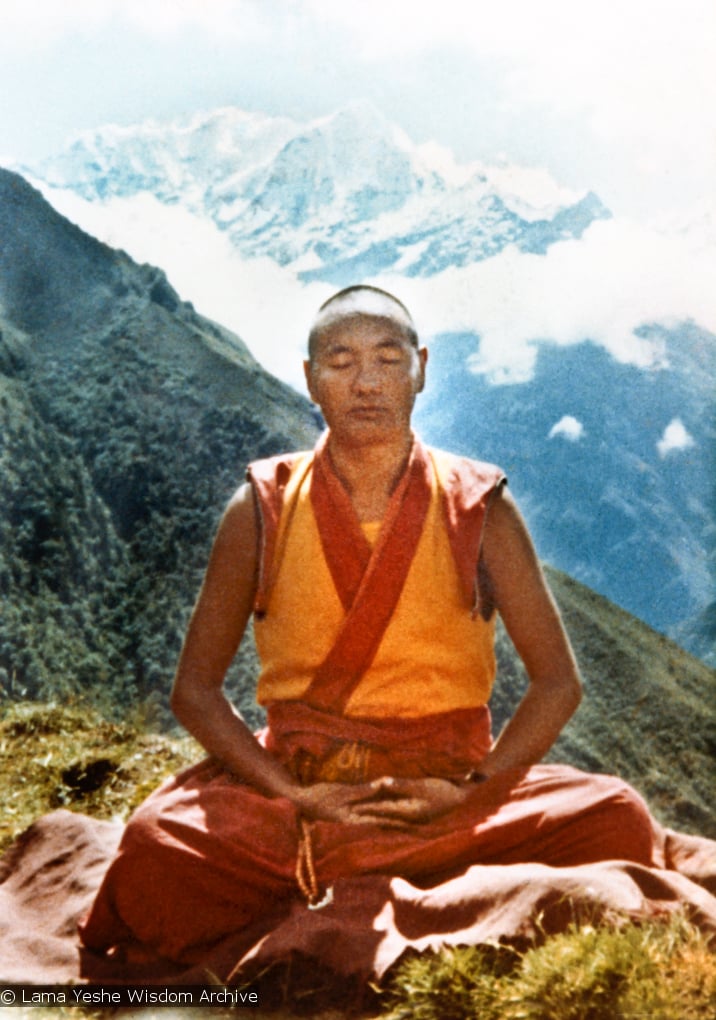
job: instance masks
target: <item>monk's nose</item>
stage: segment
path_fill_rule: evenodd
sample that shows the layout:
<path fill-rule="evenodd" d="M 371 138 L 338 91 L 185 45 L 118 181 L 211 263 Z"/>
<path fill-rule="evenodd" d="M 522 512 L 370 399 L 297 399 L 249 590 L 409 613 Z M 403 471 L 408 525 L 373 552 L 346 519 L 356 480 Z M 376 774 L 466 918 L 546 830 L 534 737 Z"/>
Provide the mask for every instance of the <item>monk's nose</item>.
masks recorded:
<path fill-rule="evenodd" d="M 359 365 L 356 370 L 353 380 L 354 389 L 358 392 L 374 392 L 378 390 L 380 386 L 380 371 L 379 366 L 369 365 Z"/>

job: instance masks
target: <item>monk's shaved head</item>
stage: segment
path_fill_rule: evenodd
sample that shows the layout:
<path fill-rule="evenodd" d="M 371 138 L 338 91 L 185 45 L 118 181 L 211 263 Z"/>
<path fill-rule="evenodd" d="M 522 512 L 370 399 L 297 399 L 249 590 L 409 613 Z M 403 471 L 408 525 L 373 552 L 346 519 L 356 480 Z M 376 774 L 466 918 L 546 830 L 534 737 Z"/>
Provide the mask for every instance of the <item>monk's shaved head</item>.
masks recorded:
<path fill-rule="evenodd" d="M 368 285 L 355 285 L 344 289 L 331 296 L 320 308 L 314 320 L 309 334 L 308 347 L 309 360 L 313 360 L 318 340 L 323 332 L 341 322 L 367 317 L 386 319 L 398 324 L 405 336 L 414 347 L 418 348 L 418 336 L 411 316 L 405 305 L 393 295 L 379 288 Z"/>

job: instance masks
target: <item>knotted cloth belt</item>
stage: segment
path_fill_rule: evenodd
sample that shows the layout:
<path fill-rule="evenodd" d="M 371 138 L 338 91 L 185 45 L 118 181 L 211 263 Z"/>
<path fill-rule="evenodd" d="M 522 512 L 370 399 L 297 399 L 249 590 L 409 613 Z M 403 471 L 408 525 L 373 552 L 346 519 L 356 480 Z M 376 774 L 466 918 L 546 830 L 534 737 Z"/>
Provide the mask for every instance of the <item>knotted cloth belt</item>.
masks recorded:
<path fill-rule="evenodd" d="M 490 713 L 486 706 L 455 710 L 412 718 L 354 718 L 321 711 L 303 702 L 275 702 L 268 707 L 266 729 L 258 735 L 260 742 L 287 767 L 298 781 L 305 784 L 323 781 L 357 783 L 370 781 L 387 775 L 404 778 L 440 777 L 454 778 L 479 765 L 490 750 L 492 742 Z"/>

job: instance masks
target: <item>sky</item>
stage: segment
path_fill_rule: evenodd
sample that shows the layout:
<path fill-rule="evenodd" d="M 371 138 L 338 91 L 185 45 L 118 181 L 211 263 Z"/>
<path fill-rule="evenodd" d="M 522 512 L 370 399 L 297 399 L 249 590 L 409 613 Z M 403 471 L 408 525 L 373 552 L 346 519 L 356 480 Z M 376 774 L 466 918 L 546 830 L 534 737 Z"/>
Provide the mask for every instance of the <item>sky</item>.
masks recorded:
<path fill-rule="evenodd" d="M 367 98 L 418 142 L 435 141 L 450 148 L 459 161 L 509 159 L 548 169 L 564 186 L 595 189 L 613 212 L 639 216 L 686 215 L 712 201 L 716 166 L 716 73 L 716 4 L 711 0 L 365 0 L 338 3 L 333 0 L 61 0 L 0 0 L 0 161 L 33 160 L 58 149 L 72 134 L 104 124 L 169 118 L 226 105 L 304 119 L 324 115 L 353 99 Z"/>
<path fill-rule="evenodd" d="M 225 106 L 306 120 L 328 115 L 352 100 L 366 99 L 418 143 L 445 147 L 458 162 L 517 163 L 548 174 L 563 188 L 596 191 L 615 219 L 594 224 L 580 240 L 553 245 L 544 257 L 508 250 L 481 263 L 424 280 L 374 281 L 395 289 L 419 315 L 426 333 L 471 329 L 482 337 L 471 367 L 497 384 L 530 378 L 539 341 L 573 344 L 588 336 L 620 360 L 646 366 L 658 364 L 659 352 L 638 334 L 644 321 L 670 324 L 690 317 L 716 334 L 716 206 L 713 183 L 716 179 L 716 2 L 710 0 L 233 0 L 0 0 L 0 164 L 30 163 L 57 151 L 78 133 L 104 125 L 173 119 Z M 309 312 L 328 295 L 317 285 L 307 287 L 269 261 L 241 262 L 214 226 L 140 197 L 132 206 L 87 210 L 75 201 L 61 210 L 110 243 L 165 269 L 181 296 L 240 334 L 268 368 L 301 389 L 300 356 Z M 689 446 L 690 438 L 681 423 L 663 423 L 660 453 Z M 579 423 L 565 416 L 553 435 L 579 442 Z M 301 323 L 294 338 L 285 340 L 287 320 Z"/>

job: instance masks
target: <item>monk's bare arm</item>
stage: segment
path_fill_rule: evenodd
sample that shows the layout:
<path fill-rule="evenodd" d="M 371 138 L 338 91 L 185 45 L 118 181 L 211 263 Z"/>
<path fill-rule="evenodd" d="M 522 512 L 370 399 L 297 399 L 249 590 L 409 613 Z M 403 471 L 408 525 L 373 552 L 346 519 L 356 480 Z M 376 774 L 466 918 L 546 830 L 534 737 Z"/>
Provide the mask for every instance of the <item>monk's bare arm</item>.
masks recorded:
<path fill-rule="evenodd" d="M 268 795 L 290 795 L 295 784 L 283 767 L 261 747 L 224 694 L 223 685 L 225 674 L 237 650 L 252 610 L 257 574 L 257 525 L 252 489 L 245 484 L 238 491 L 230 503 L 220 523 L 201 590 L 191 618 L 174 681 L 171 702 L 176 717 L 207 751 L 233 773 Z"/>
<path fill-rule="evenodd" d="M 542 759 L 576 709 L 581 699 L 581 683 L 577 665 L 556 604 L 549 589 L 527 529 L 509 492 L 503 488 L 495 498 L 489 512 L 483 544 L 484 562 L 492 584 L 496 604 L 517 651 L 524 663 L 531 682 L 514 715 L 500 735 L 480 769 L 488 775 L 510 768 L 532 764 Z"/>
<path fill-rule="evenodd" d="M 371 820 L 355 810 L 355 805 L 375 795 L 371 785 L 350 787 L 342 784 L 320 783 L 305 788 L 297 784 L 280 762 L 263 749 L 224 694 L 223 685 L 226 672 L 238 648 L 252 610 L 257 576 L 258 540 L 253 494 L 249 486 L 243 486 L 231 501 L 221 521 L 213 547 L 202 588 L 191 618 L 175 677 L 171 703 L 176 717 L 210 754 L 238 778 L 266 795 L 289 798 L 306 817 L 322 817 L 354 824 L 366 824 Z"/>

